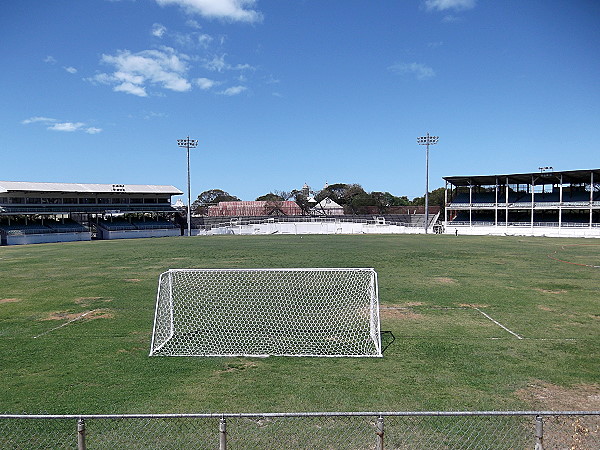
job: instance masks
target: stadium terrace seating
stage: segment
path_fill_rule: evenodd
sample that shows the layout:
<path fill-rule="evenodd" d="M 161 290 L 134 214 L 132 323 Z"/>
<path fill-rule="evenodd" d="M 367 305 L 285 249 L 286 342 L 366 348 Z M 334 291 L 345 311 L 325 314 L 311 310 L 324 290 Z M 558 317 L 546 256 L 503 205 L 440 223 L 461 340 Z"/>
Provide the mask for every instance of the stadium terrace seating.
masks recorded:
<path fill-rule="evenodd" d="M 53 231 L 51 229 L 39 223 L 30 223 L 26 224 L 22 223 L 12 223 L 11 225 L 5 224 L 0 224 L 0 230 L 9 234 L 30 234 L 49 233 Z"/>
<path fill-rule="evenodd" d="M 109 220 L 103 219 L 98 221 L 97 225 L 102 228 L 109 231 L 132 230 L 136 229 L 135 225 L 124 219 L 115 219 Z"/>
<path fill-rule="evenodd" d="M 167 220 L 150 220 L 132 219 L 131 221 L 124 219 L 111 219 L 113 220 L 103 219 L 98 221 L 97 225 L 102 228 L 108 231 L 140 230 L 163 229 L 169 229 L 178 228 L 178 226 Z"/>
<path fill-rule="evenodd" d="M 171 222 L 167 220 L 145 220 L 147 221 L 139 220 L 132 220 L 131 223 L 136 229 L 169 229 L 178 228 L 178 226 Z"/>

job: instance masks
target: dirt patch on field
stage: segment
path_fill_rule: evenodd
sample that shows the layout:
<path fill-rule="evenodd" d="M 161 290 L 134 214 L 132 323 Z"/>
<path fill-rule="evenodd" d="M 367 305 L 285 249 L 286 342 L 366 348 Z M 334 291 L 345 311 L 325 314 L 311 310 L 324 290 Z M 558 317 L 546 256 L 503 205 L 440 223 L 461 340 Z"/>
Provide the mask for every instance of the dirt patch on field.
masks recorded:
<path fill-rule="evenodd" d="M 126 279 L 123 281 L 134 283 L 140 282 L 143 280 L 136 278 L 129 278 L 131 279 Z"/>
<path fill-rule="evenodd" d="M 438 283 L 443 284 L 456 284 L 457 282 L 456 280 L 451 278 L 445 277 L 437 277 L 433 279 Z"/>
<path fill-rule="evenodd" d="M 568 292 L 567 291 L 563 289 L 548 289 L 536 288 L 533 290 L 535 290 L 542 293 L 552 294 L 556 295 L 560 294 L 564 294 Z"/>
<path fill-rule="evenodd" d="M 555 310 L 551 308 L 544 305 L 538 305 L 537 308 L 543 311 L 549 312 L 553 312 Z"/>
<path fill-rule="evenodd" d="M 217 373 L 230 373 L 237 372 L 249 369 L 253 369 L 258 367 L 258 363 L 251 361 L 246 361 L 248 362 L 238 363 L 233 363 L 227 364 L 225 368 L 221 370 L 217 371 Z"/>
<path fill-rule="evenodd" d="M 117 353 L 129 353 L 141 351 L 145 351 L 148 349 L 144 347 L 134 347 L 130 349 L 121 349 L 117 350 Z"/>
<path fill-rule="evenodd" d="M 462 303 L 458 304 L 459 307 L 468 308 L 485 308 L 489 307 L 489 305 L 483 304 L 471 304 Z"/>
<path fill-rule="evenodd" d="M 100 302 L 110 302 L 113 300 L 112 299 L 100 297 L 80 297 L 75 299 L 74 298 L 74 302 L 79 305 L 84 306 L 84 307 L 89 306 L 93 303 Z"/>
<path fill-rule="evenodd" d="M 422 314 L 416 312 L 410 309 L 410 307 L 404 306 L 388 306 L 380 308 L 380 314 L 381 318 L 390 319 L 406 320 L 422 318 Z M 421 306 L 419 305 L 413 305 L 416 306 Z"/>
<path fill-rule="evenodd" d="M 87 320 L 100 319 L 109 319 L 114 317 L 114 314 L 110 310 L 106 309 L 95 309 L 97 310 L 86 311 L 77 313 L 63 312 L 53 312 L 44 318 L 38 320 L 44 321 L 57 320 L 61 321 L 65 320 L 69 321 L 79 319 L 79 318 Z"/>
<path fill-rule="evenodd" d="M 600 410 L 600 385 L 595 384 L 585 385 L 579 385 L 568 388 L 558 386 L 541 381 L 534 381 L 525 388 L 516 391 L 518 398 L 526 402 L 534 410 L 573 411 L 584 411 L 582 410 L 595 411 Z"/>
<path fill-rule="evenodd" d="M 21 300 L 17 298 L 3 298 L 5 299 L 0 299 L 0 304 L 7 303 L 13 303 L 18 302 Z"/>

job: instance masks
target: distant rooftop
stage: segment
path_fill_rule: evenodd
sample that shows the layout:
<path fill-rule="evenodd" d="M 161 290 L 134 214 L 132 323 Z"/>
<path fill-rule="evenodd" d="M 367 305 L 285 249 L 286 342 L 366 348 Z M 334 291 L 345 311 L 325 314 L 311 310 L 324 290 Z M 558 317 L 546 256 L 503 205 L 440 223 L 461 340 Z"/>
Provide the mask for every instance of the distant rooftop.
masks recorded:
<path fill-rule="evenodd" d="M 142 185 L 120 184 L 98 184 L 64 183 L 30 182 L 12 181 L 0 181 L 0 193 L 15 192 L 40 192 L 83 193 L 114 193 L 119 192 L 135 194 L 158 194 L 181 195 L 184 193 L 173 186 L 167 185 Z"/>
<path fill-rule="evenodd" d="M 587 170 L 549 171 L 511 174 L 485 175 L 461 176 L 447 176 L 442 178 L 455 186 L 484 185 L 495 185 L 497 182 L 499 185 L 512 184 L 524 184 L 531 183 L 532 179 L 538 179 L 542 178 L 551 182 L 558 183 L 562 179 L 562 183 L 589 183 L 593 173 L 594 183 L 600 182 L 600 169 L 589 169 Z"/>

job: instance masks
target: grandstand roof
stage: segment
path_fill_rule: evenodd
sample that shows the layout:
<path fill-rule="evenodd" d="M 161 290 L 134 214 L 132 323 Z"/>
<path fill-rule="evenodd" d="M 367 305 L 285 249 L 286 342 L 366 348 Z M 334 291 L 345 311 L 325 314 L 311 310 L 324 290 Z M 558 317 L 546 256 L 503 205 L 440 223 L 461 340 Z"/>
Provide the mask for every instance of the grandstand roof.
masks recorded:
<path fill-rule="evenodd" d="M 138 185 L 116 184 L 96 184 L 62 183 L 28 182 L 8 181 L 0 181 L 0 193 L 5 193 L 13 191 L 22 192 L 50 192 L 73 193 L 113 193 L 118 192 L 140 194 L 158 194 L 181 195 L 184 193 L 173 186 L 165 185 Z"/>
<path fill-rule="evenodd" d="M 524 184 L 531 183 L 532 177 L 540 177 L 546 179 L 550 182 L 559 182 L 562 174 L 563 183 L 589 183 L 591 175 L 593 172 L 595 182 L 600 182 L 600 169 L 590 169 L 586 170 L 552 171 L 508 174 L 469 176 L 455 176 L 443 177 L 443 179 L 455 186 L 484 185 L 495 185 L 497 181 L 498 185 L 512 184 Z"/>

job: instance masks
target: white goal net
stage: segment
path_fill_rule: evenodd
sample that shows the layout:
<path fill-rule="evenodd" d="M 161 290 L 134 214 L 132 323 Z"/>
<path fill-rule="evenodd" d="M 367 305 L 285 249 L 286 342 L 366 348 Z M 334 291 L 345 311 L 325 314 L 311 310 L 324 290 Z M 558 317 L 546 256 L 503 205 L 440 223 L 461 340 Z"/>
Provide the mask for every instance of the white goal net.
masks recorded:
<path fill-rule="evenodd" d="M 382 357 L 380 331 L 377 274 L 372 268 L 321 268 L 317 269 L 172 269 L 162 274 L 159 279 L 157 299 L 150 355 L 177 356 L 322 356 Z"/>

